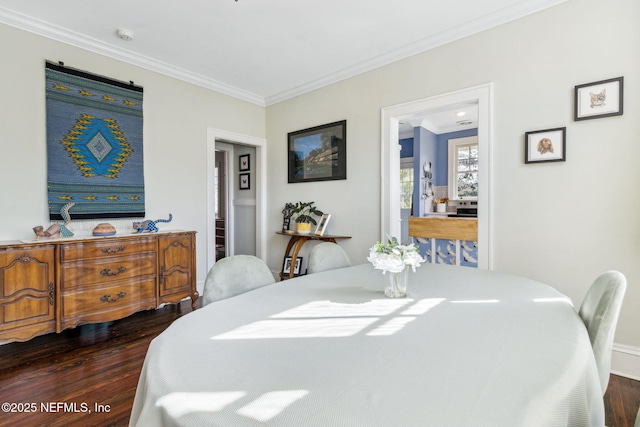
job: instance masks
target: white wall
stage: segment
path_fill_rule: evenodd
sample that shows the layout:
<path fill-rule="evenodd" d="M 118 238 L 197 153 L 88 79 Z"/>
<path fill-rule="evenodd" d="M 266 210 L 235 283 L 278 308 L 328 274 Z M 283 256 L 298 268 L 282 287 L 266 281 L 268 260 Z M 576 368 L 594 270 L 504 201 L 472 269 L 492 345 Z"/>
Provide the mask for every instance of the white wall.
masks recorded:
<path fill-rule="evenodd" d="M 207 126 L 263 138 L 265 130 L 265 113 L 264 108 L 152 72 L 0 24 L 0 45 L 3 56 L 0 72 L 0 186 L 0 241 L 35 238 L 31 227 L 48 223 L 47 202 L 46 141 L 44 60 L 64 61 L 65 65 L 125 81 L 131 80 L 144 87 L 144 139 L 146 214 L 149 219 L 165 218 L 170 211 L 174 218 L 171 224 L 165 224 L 161 229 L 197 230 L 197 274 L 199 282 L 203 282 L 206 274 L 206 190 Z M 109 221 L 124 227 L 130 227 L 130 221 Z M 84 224 L 85 229 L 92 230 L 92 224 Z M 73 227 L 82 226 L 71 222 Z"/>
<path fill-rule="evenodd" d="M 269 222 L 275 230 L 281 221 L 281 210 L 286 202 L 314 200 L 319 208 L 333 214 L 329 228 L 330 234 L 347 234 L 354 237 L 341 243 L 354 263 L 364 263 L 368 248 L 380 237 L 380 112 L 382 108 L 490 82 L 494 83 L 493 187 L 492 230 L 495 269 L 527 276 L 558 288 L 579 305 L 589 285 L 599 273 L 614 268 L 626 273 L 629 283 L 615 342 L 640 348 L 640 262 L 640 181 L 637 164 L 640 157 L 639 83 L 640 67 L 640 31 L 637 24 L 640 6 L 638 0 L 573 0 L 536 14 L 267 108 L 267 133 L 269 162 Z M 347 120 L 348 180 L 287 185 L 286 137 L 288 132 L 343 119 Z M 575 85 L 625 75 L 624 116 L 578 122 L 573 122 L 573 90 Z M 567 162 L 524 165 L 524 132 L 567 126 Z M 269 239 L 269 265 L 279 269 L 287 238 L 274 235 Z"/>

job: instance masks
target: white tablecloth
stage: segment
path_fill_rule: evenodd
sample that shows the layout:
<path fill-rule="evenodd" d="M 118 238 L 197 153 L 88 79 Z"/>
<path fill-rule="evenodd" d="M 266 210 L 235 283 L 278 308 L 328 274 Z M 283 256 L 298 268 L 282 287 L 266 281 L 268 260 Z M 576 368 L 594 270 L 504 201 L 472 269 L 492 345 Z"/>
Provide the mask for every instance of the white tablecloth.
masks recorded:
<path fill-rule="evenodd" d="M 548 286 L 524 278 L 468 268 L 426 264 L 410 275 L 409 297 L 391 300 L 383 295 L 385 277 L 368 264 L 310 275 L 270 285 L 229 299 L 216 302 L 178 319 L 151 343 L 140 378 L 130 423 L 137 426 L 295 426 L 382 426 L 386 427 L 463 426 L 604 426 L 604 407 L 595 364 L 586 330 L 567 297 Z"/>

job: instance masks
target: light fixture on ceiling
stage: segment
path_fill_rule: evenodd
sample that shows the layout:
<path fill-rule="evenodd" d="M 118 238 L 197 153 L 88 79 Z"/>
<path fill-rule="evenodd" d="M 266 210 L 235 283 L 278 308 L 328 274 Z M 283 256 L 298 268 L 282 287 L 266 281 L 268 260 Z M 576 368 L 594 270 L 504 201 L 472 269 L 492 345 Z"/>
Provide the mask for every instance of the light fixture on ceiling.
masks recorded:
<path fill-rule="evenodd" d="M 464 117 L 462 116 L 466 115 L 466 112 L 465 111 L 461 111 L 455 114 L 459 117 Z"/>
<path fill-rule="evenodd" d="M 125 41 L 131 41 L 134 39 L 134 35 L 132 31 L 127 29 L 119 28 L 116 33 L 119 38 Z"/>
<path fill-rule="evenodd" d="M 461 126 L 464 126 L 472 124 L 473 122 L 469 120 L 462 120 L 455 123 L 459 125 Z"/>

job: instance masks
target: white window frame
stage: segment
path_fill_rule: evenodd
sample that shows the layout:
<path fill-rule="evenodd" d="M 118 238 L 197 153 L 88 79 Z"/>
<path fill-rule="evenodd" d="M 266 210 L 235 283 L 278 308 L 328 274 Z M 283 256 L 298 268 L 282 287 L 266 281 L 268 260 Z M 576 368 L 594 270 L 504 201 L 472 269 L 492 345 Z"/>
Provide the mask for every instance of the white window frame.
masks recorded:
<path fill-rule="evenodd" d="M 458 164 L 457 154 L 457 148 L 461 146 L 478 145 L 478 136 L 470 136 L 472 137 L 457 138 L 448 140 L 448 196 L 450 200 L 478 200 L 477 196 L 473 197 L 458 197 L 457 178 L 458 172 L 457 168 Z"/>
<path fill-rule="evenodd" d="M 414 159 L 415 158 L 411 157 L 400 158 L 400 169 L 412 169 L 413 171 L 413 187 L 412 198 L 415 193 L 416 184 L 415 179 L 415 168 Z M 402 208 L 405 209 L 411 209 L 409 208 Z"/>

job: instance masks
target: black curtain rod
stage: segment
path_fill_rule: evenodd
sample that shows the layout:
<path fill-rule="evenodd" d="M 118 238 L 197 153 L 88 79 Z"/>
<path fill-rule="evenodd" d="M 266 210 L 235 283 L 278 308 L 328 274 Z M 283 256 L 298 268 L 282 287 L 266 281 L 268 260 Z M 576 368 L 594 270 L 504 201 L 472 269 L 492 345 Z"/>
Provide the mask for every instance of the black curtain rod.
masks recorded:
<path fill-rule="evenodd" d="M 124 88 L 129 87 L 133 90 L 140 92 L 144 91 L 143 90 L 142 86 L 136 86 L 131 79 L 128 83 L 121 81 L 115 80 L 107 77 L 101 76 L 95 74 L 69 67 L 66 67 L 63 61 L 58 61 L 57 64 L 47 60 L 46 65 L 47 68 L 55 69 L 56 67 L 63 68 L 72 72 L 72 74 L 82 77 L 91 79 L 93 80 L 105 82 L 119 86 Z"/>

